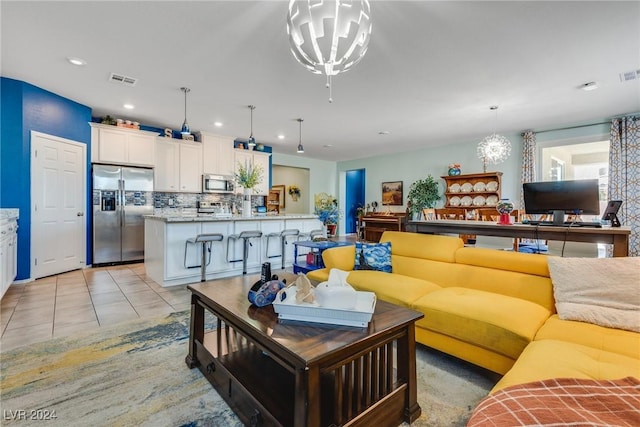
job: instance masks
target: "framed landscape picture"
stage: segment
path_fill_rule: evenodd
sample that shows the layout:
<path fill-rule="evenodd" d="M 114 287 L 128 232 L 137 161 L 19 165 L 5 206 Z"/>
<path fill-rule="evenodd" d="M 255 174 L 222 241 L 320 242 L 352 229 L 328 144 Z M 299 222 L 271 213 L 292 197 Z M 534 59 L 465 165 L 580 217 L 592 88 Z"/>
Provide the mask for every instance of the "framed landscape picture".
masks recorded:
<path fill-rule="evenodd" d="M 382 182 L 382 205 L 403 205 L 403 181 L 395 181 L 393 182 Z"/>

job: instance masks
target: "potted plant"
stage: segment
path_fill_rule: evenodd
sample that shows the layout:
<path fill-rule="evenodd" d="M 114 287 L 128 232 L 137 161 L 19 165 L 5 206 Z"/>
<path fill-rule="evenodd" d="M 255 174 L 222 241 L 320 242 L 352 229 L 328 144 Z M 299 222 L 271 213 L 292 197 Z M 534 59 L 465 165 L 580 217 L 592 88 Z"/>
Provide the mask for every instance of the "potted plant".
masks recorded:
<path fill-rule="evenodd" d="M 260 165 L 249 164 L 245 163 L 244 165 L 240 162 L 238 162 L 238 166 L 235 175 L 235 179 L 238 185 L 242 186 L 244 189 L 243 212 L 242 213 L 243 217 L 251 217 L 251 193 L 255 191 L 254 188 L 262 182 L 262 175 L 263 171 Z"/>
<path fill-rule="evenodd" d="M 315 194 L 314 201 L 315 199 L 315 207 L 314 214 L 318 215 L 318 219 L 327 227 L 327 234 L 333 237 L 336 233 L 337 224 L 339 215 L 337 199 L 326 193 Z"/>
<path fill-rule="evenodd" d="M 245 189 L 253 189 L 262 182 L 262 176 L 263 172 L 262 167 L 258 164 L 249 164 L 245 163 L 244 165 L 240 162 L 238 162 L 237 171 L 235 174 L 236 183 L 241 186 Z"/>
<path fill-rule="evenodd" d="M 418 212 L 418 219 L 422 213 L 422 209 L 427 208 L 434 208 L 436 203 L 441 197 L 439 186 L 431 174 L 430 174 L 424 179 L 420 179 L 414 182 L 410 187 L 407 200 L 408 202 L 409 211 L 414 215 Z"/>

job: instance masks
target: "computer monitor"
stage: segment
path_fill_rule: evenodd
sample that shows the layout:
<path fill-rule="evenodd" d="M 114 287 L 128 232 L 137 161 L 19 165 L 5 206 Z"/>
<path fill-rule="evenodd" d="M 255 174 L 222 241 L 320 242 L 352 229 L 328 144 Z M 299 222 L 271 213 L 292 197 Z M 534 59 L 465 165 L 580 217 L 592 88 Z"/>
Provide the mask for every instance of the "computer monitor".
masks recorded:
<path fill-rule="evenodd" d="M 599 215 L 599 191 L 597 179 L 590 179 L 586 180 L 572 180 L 524 183 L 523 187 L 525 210 L 526 214 L 553 214 L 553 225 L 562 225 L 564 221 L 564 214 L 576 214 Z"/>

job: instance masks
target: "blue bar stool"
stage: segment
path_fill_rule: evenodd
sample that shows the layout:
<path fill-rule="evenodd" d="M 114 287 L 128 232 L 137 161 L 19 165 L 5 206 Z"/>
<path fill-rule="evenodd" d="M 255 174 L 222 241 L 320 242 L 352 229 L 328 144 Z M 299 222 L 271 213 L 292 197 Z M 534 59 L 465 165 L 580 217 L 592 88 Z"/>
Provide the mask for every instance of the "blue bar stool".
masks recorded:
<path fill-rule="evenodd" d="M 249 231 L 243 231 L 238 234 L 232 234 L 228 236 L 227 245 L 227 262 L 243 262 L 243 274 L 247 274 L 247 269 L 246 267 L 249 249 L 249 246 L 253 246 L 249 239 L 254 238 L 258 238 L 262 237 L 262 232 L 257 230 L 251 230 Z M 243 239 L 243 257 L 240 259 L 229 259 L 229 250 L 231 241 L 233 241 L 235 246 L 235 242 L 239 239 Z"/>
<path fill-rule="evenodd" d="M 266 235 L 267 242 L 266 243 L 266 249 L 265 253 L 267 258 L 281 257 L 282 263 L 282 269 L 285 269 L 285 256 L 286 254 L 285 249 L 285 245 L 288 244 L 287 237 L 292 236 L 299 236 L 300 233 L 298 229 L 286 229 L 279 232 L 270 233 Z M 279 254 L 269 255 L 269 243 L 272 238 L 280 238 L 281 250 Z"/>
<path fill-rule="evenodd" d="M 206 282 L 206 267 L 211 263 L 211 254 L 213 242 L 223 240 L 223 235 L 218 233 L 211 233 L 209 234 L 200 234 L 194 238 L 190 238 L 185 241 L 184 266 L 186 268 L 194 268 L 201 267 L 201 282 Z M 189 244 L 201 244 L 201 261 L 199 265 L 187 266 L 187 249 Z"/>

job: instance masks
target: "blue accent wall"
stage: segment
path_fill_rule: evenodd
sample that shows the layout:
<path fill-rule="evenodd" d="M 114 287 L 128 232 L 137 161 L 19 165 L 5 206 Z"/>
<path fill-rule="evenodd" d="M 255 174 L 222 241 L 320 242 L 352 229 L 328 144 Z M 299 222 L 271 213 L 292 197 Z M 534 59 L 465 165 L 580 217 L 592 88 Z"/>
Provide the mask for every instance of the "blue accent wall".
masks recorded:
<path fill-rule="evenodd" d="M 30 279 L 31 239 L 31 167 L 30 156 L 31 150 L 30 131 L 36 131 L 86 144 L 87 151 L 87 205 L 84 213 L 91 213 L 90 176 L 91 131 L 88 123 L 91 119 L 91 108 L 27 83 L 2 77 L 0 81 L 2 127 L 0 131 L 1 144 L 0 159 L 0 208 L 20 208 L 20 214 L 18 236 L 18 269 L 17 280 Z M 87 215 L 87 244 L 86 263 L 91 264 L 91 215 Z"/>
<path fill-rule="evenodd" d="M 346 215 L 345 232 L 348 233 L 356 233 L 356 218 L 357 208 L 361 206 L 365 206 L 365 169 L 358 169 L 346 171 L 345 211 Z"/>

